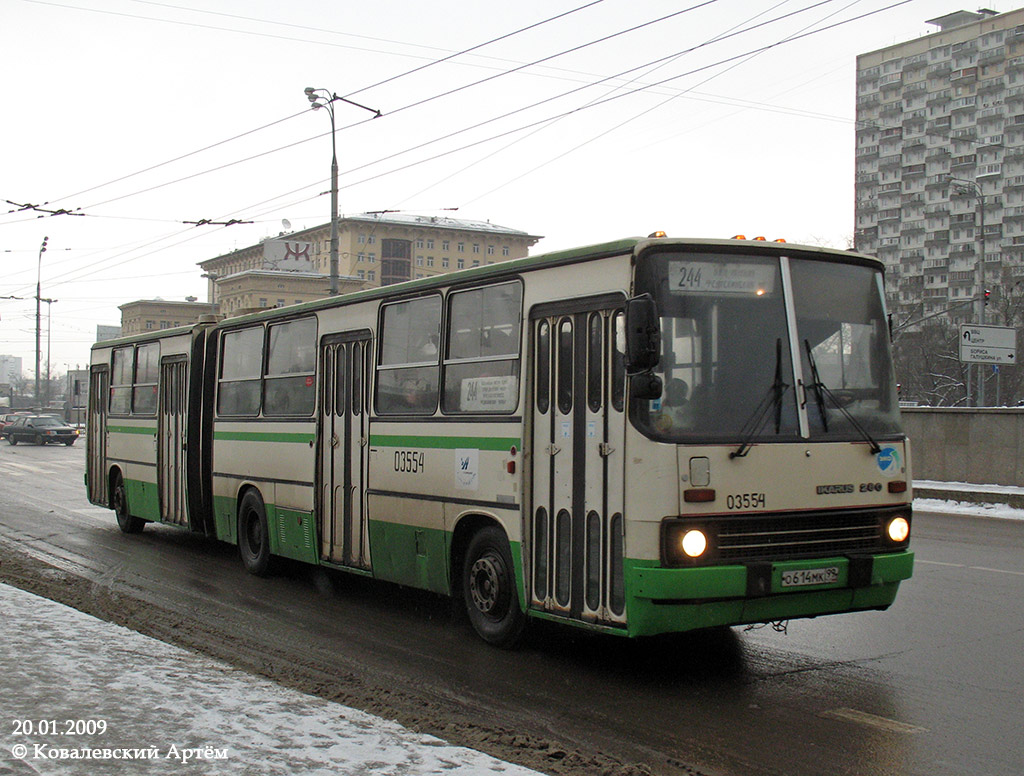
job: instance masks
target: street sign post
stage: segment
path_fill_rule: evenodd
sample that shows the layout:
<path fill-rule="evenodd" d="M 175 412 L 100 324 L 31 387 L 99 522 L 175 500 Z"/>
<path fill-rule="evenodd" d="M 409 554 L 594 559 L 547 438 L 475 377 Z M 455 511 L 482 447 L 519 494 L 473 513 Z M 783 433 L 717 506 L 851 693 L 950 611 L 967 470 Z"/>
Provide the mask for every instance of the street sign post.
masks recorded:
<path fill-rule="evenodd" d="M 1012 327 L 960 324 L 960 343 L 959 358 L 961 362 L 971 363 L 1004 364 L 1016 364 L 1016 329 Z"/>

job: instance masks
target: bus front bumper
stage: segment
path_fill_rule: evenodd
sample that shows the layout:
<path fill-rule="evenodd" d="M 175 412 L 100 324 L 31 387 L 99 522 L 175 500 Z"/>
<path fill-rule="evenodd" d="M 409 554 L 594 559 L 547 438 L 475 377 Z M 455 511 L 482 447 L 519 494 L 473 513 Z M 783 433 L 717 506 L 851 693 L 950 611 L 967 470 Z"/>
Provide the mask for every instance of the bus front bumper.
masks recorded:
<path fill-rule="evenodd" d="M 914 552 L 902 551 L 889 554 L 694 568 L 665 568 L 627 563 L 627 589 L 631 595 L 627 629 L 630 635 L 638 636 L 719 626 L 778 621 L 860 610 L 885 609 L 894 601 L 900 582 L 912 577 Z"/>

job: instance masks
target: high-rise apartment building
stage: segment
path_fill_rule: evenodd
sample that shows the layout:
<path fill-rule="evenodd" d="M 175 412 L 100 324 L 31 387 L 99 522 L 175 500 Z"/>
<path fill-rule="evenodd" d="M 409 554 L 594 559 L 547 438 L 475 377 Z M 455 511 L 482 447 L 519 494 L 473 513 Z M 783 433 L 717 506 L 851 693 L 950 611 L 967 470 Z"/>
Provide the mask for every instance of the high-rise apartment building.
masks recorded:
<path fill-rule="evenodd" d="M 856 205 L 855 249 L 882 259 L 887 266 L 887 298 L 900 323 L 912 322 L 948 309 L 950 322 L 974 322 L 984 289 L 1010 288 L 1024 277 L 1024 13 L 1024 9 L 1004 13 L 959 11 L 927 22 L 940 31 L 857 57 Z M 987 323 L 1002 323 L 996 304 L 985 308 Z"/>
<path fill-rule="evenodd" d="M 8 355 L 0 355 L 0 385 L 8 385 L 21 379 L 22 375 L 22 358 Z"/>

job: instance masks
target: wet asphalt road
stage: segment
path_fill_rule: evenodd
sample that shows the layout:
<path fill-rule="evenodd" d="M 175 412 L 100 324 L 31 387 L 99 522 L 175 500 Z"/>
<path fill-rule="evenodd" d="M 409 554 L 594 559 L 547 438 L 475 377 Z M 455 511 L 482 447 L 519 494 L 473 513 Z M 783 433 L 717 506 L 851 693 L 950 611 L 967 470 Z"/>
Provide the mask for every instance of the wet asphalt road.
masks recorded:
<path fill-rule="evenodd" d="M 791 622 L 785 635 L 768 628 L 631 642 L 548 627 L 536 628 L 524 648 L 514 653 L 492 650 L 475 639 L 447 601 L 390 585 L 288 565 L 274 579 L 262 580 L 246 576 L 231 548 L 172 529 L 151 526 L 140 536 L 121 535 L 111 513 L 86 503 L 82 481 L 84 448 L 17 446 L 0 445 L 0 580 L 16 554 L 19 583 L 140 630 L 225 659 L 298 688 L 338 700 L 553 774 L 616 773 L 778 775 L 1020 776 L 1024 762 L 1024 522 L 918 513 L 914 526 L 915 573 L 889 611 Z"/>

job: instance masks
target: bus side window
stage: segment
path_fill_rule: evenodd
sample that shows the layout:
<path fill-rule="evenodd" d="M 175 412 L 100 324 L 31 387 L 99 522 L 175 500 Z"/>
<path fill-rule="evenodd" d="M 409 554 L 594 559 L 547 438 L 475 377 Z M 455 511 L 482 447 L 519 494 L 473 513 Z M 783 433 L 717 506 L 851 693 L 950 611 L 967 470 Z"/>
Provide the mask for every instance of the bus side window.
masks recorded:
<path fill-rule="evenodd" d="M 316 318 L 305 318 L 269 326 L 267 370 L 264 389 L 264 415 L 309 416 L 313 411 L 315 399 Z"/>
<path fill-rule="evenodd" d="M 263 344 L 263 326 L 257 326 L 242 330 L 229 332 L 223 334 L 220 370 L 220 378 L 218 384 L 218 414 L 225 416 L 258 416 L 260 404 L 260 391 Z"/>
<path fill-rule="evenodd" d="M 441 297 L 432 296 L 383 306 L 380 339 L 380 356 L 377 371 L 375 402 L 377 412 L 381 414 L 432 414 L 436 411 L 439 377 L 439 341 L 441 310 Z"/>
<path fill-rule="evenodd" d="M 114 349 L 112 359 L 112 369 L 111 373 L 109 413 L 113 415 L 128 415 L 131 409 L 132 377 L 132 369 L 134 354 L 132 347 Z"/>
<path fill-rule="evenodd" d="M 155 415 L 157 408 L 157 389 L 159 369 L 159 360 L 160 346 L 158 342 L 138 346 L 135 358 L 135 369 L 132 404 L 132 410 L 134 414 L 147 415 Z"/>
<path fill-rule="evenodd" d="M 518 281 L 452 293 L 449 298 L 447 353 L 444 363 L 444 386 L 442 410 L 446 413 L 512 413 L 518 405 L 520 335 L 522 287 Z"/>
<path fill-rule="evenodd" d="M 537 327 L 536 355 L 535 359 L 537 374 L 535 379 L 536 387 L 536 405 L 539 413 L 544 414 L 548 412 L 550 405 L 551 346 L 550 323 L 546 320 L 541 320 Z"/>
<path fill-rule="evenodd" d="M 567 317 L 561 320 L 558 325 L 556 388 L 556 401 L 558 412 L 563 415 L 567 415 L 572 411 L 574 400 L 574 386 L 573 381 L 574 351 L 573 320 Z"/>
<path fill-rule="evenodd" d="M 591 412 L 599 412 L 604 404 L 604 319 L 601 313 L 595 312 L 590 314 L 588 326 L 587 385 L 587 403 Z"/>
<path fill-rule="evenodd" d="M 613 342 L 611 370 L 611 405 L 618 412 L 624 411 L 625 403 L 625 384 L 626 380 L 625 361 L 625 315 L 623 311 L 619 311 L 614 314 L 612 321 Z"/>

